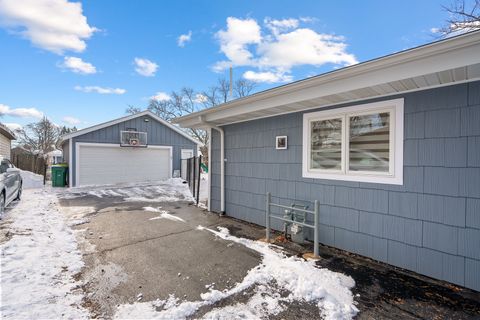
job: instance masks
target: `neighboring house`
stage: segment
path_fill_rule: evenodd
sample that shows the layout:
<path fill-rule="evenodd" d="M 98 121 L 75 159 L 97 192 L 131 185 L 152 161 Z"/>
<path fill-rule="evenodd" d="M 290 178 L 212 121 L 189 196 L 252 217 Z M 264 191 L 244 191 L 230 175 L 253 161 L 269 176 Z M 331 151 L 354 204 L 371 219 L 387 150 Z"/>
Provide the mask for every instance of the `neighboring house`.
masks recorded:
<path fill-rule="evenodd" d="M 174 121 L 184 127 L 207 128 L 211 134 L 209 209 L 265 226 L 265 193 L 271 192 L 273 202 L 289 205 L 293 202 L 310 203 L 320 200 L 320 223 L 319 238 L 321 243 L 480 291 L 480 32 L 474 32 L 429 44 L 268 90 L 215 107 L 178 118 Z M 276 149 L 276 136 L 287 136 L 282 139 L 285 148 Z M 282 230 L 281 224 L 272 220 L 274 229 Z"/>
<path fill-rule="evenodd" d="M 155 115 L 151 111 L 146 111 L 114 120 L 62 136 L 62 145 L 64 160 L 69 166 L 69 186 L 76 186 L 151 181 L 166 179 L 172 177 L 174 171 L 180 170 L 182 153 L 189 151 L 192 155 L 196 155 L 197 148 L 200 143 L 178 128 Z"/>
<path fill-rule="evenodd" d="M 16 138 L 13 132 L 7 127 L 4 124 L 0 123 L 0 157 L 5 158 L 10 160 L 11 158 L 11 141 L 16 139 Z"/>
<path fill-rule="evenodd" d="M 47 164 L 49 165 L 53 165 L 63 163 L 63 152 L 60 150 L 54 149 L 56 150 L 51 151 L 47 153 Z"/>

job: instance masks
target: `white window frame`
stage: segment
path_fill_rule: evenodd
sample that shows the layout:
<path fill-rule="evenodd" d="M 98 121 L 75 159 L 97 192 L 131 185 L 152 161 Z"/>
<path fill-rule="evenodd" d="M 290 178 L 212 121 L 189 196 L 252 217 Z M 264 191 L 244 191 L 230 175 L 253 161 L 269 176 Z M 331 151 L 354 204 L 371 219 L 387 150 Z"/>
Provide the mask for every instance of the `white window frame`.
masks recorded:
<path fill-rule="evenodd" d="M 361 182 L 403 185 L 403 146 L 404 124 L 404 98 L 371 103 L 308 113 L 303 114 L 303 142 L 302 175 L 305 178 L 311 178 Z M 347 149 L 349 145 L 349 117 L 383 112 L 390 112 L 389 153 L 389 172 L 349 171 L 349 152 Z M 315 169 L 310 168 L 311 139 L 310 134 L 311 123 L 312 121 L 342 118 L 342 130 L 341 141 L 342 145 L 341 156 L 341 170 Z"/>

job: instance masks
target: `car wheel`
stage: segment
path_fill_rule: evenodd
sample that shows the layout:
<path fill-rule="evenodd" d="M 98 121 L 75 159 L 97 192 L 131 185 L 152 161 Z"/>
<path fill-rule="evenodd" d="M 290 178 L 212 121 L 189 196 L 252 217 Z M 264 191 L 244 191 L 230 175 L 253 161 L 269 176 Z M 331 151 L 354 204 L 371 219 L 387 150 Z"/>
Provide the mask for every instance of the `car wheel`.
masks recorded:
<path fill-rule="evenodd" d="M 17 196 L 15 200 L 21 200 L 22 190 L 22 185 L 21 183 L 17 192 Z"/>

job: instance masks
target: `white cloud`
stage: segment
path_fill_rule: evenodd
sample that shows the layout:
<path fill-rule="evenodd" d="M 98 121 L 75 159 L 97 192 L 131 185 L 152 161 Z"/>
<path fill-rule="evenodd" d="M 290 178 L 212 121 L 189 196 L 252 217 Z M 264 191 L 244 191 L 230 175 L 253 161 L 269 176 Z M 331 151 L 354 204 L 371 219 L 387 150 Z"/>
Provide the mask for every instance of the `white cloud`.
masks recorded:
<path fill-rule="evenodd" d="M 74 117 L 68 116 L 63 117 L 63 122 L 69 125 L 73 125 L 72 126 L 80 124 L 81 122 L 80 120 Z"/>
<path fill-rule="evenodd" d="M 151 100 L 162 101 L 166 101 L 171 100 L 171 98 L 167 93 L 163 92 L 157 92 L 156 94 L 150 97 Z"/>
<path fill-rule="evenodd" d="M 112 88 L 96 86 L 75 86 L 74 89 L 78 91 L 81 91 L 87 93 L 93 93 L 91 92 L 102 94 L 116 94 L 120 95 L 126 93 L 126 89 L 116 88 Z"/>
<path fill-rule="evenodd" d="M 293 80 L 292 75 L 281 72 L 273 72 L 269 71 L 263 72 L 257 72 L 249 70 L 244 73 L 243 76 L 245 79 L 256 82 L 272 83 L 285 82 L 289 82 Z"/>
<path fill-rule="evenodd" d="M 289 69 L 294 66 L 303 65 L 313 65 L 318 66 L 330 63 L 341 65 L 351 65 L 357 63 L 355 56 L 346 52 L 346 45 L 343 38 L 326 34 L 319 34 L 312 30 L 307 28 L 300 28 L 287 33 L 278 34 L 274 41 L 266 41 L 259 45 L 258 52 L 260 56 L 258 62 L 259 66 Z"/>
<path fill-rule="evenodd" d="M 464 22 L 459 22 L 455 24 L 451 24 L 448 29 L 449 31 L 450 32 L 446 32 L 445 28 L 435 28 L 437 27 L 430 28 L 430 32 L 434 34 L 438 34 L 445 37 L 451 37 L 459 35 L 465 33 L 480 30 L 480 21 L 466 21 Z"/>
<path fill-rule="evenodd" d="M 220 49 L 225 55 L 228 60 L 220 61 L 213 66 L 214 71 L 221 71 L 231 66 L 251 67 L 258 69 L 245 72 L 244 77 L 257 82 L 283 82 L 292 80 L 291 69 L 297 66 L 310 65 L 318 67 L 329 63 L 337 66 L 348 66 L 358 62 L 354 55 L 347 52 L 347 45 L 343 37 L 330 34 L 322 34 L 308 28 L 300 27 L 301 23 L 312 22 L 309 18 L 296 19 L 292 18 L 279 20 L 268 18 L 263 19 L 265 27 L 263 30 L 257 22 L 251 18 L 243 19 L 228 17 L 226 30 L 219 30 L 216 35 L 220 43 Z"/>
<path fill-rule="evenodd" d="M 318 18 L 306 16 L 307 17 L 300 17 L 299 20 L 304 23 L 314 23 L 318 21 Z"/>
<path fill-rule="evenodd" d="M 135 67 L 135 71 L 139 74 L 143 76 L 149 77 L 154 76 L 158 68 L 158 65 L 152 61 L 149 60 L 144 58 L 135 58 L 134 61 Z"/>
<path fill-rule="evenodd" d="M 230 61 L 220 61 L 215 67 L 216 70 L 221 70 L 226 68 L 230 65 L 249 65 L 253 63 L 252 61 L 253 55 L 247 46 L 254 44 L 259 44 L 262 39 L 260 27 L 254 19 L 247 19 L 243 20 L 229 16 L 227 19 L 227 29 L 218 31 L 216 35 L 220 42 L 220 49 Z"/>
<path fill-rule="evenodd" d="M 178 46 L 180 47 L 184 47 L 186 43 L 191 41 L 192 33 L 192 31 L 190 31 L 186 34 L 183 34 L 178 37 L 177 42 Z"/>
<path fill-rule="evenodd" d="M 11 130 L 14 131 L 20 130 L 24 127 L 23 126 L 17 123 L 5 123 L 3 124 Z"/>
<path fill-rule="evenodd" d="M 273 32 L 271 33 L 277 34 L 288 30 L 297 28 L 299 25 L 299 20 L 297 19 L 292 18 L 280 20 L 276 20 L 269 18 L 265 18 L 264 21 L 265 26 Z"/>
<path fill-rule="evenodd" d="M 1 25 L 29 40 L 36 46 L 61 55 L 65 51 L 83 52 L 87 46 L 85 40 L 89 39 L 98 29 L 89 25 L 82 11 L 82 6 L 80 2 L 69 2 L 66 0 L 0 0 L 0 25 Z"/>
<path fill-rule="evenodd" d="M 95 66 L 94 66 L 90 63 L 84 61 L 80 58 L 76 57 L 65 57 L 63 62 L 60 66 L 64 68 L 68 69 L 75 73 L 86 74 L 95 74 L 97 71 Z"/>
<path fill-rule="evenodd" d="M 31 118 L 40 119 L 44 117 L 43 113 L 35 108 L 13 108 L 13 109 L 6 105 L 2 104 L 0 104 L 0 116 L 4 116 L 5 115 L 13 117 L 27 118 Z"/>

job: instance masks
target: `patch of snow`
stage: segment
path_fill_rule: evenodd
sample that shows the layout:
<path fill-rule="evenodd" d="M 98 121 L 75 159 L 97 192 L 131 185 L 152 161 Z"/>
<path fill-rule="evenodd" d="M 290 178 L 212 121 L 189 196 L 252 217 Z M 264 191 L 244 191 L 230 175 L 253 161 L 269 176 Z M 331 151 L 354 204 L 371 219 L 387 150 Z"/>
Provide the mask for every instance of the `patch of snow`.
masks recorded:
<path fill-rule="evenodd" d="M 294 256 L 288 257 L 277 247 L 265 243 L 232 236 L 226 228 L 218 227 L 218 231 L 200 226 L 196 229 L 213 233 L 216 237 L 243 245 L 259 253 L 263 256 L 261 264 L 251 269 L 243 280 L 232 288 L 219 291 L 210 286 L 207 292 L 201 294 L 202 301 L 181 301 L 172 295 L 167 299 L 154 302 L 137 303 L 119 306 L 115 315 L 116 319 L 135 318 L 168 319 L 169 318 L 184 319 L 193 315 L 199 308 L 210 305 L 233 295 L 241 293 L 250 288 L 254 288 L 255 293 L 247 303 L 213 309 L 203 317 L 207 319 L 230 319 L 235 315 L 239 318 L 258 319 L 278 314 L 292 302 L 299 302 L 316 303 L 319 309 L 320 316 L 325 319 L 349 319 L 355 316 L 358 310 L 355 306 L 351 289 L 356 284 L 351 277 L 323 268 L 316 268 L 314 261 L 306 261 Z M 287 296 L 282 296 L 280 292 L 288 292 Z"/>
<path fill-rule="evenodd" d="M 36 174 L 32 172 L 23 170 L 20 170 L 20 174 L 22 178 L 22 185 L 23 189 L 43 188 L 44 186 L 43 182 L 44 178 L 42 175 Z"/>
<path fill-rule="evenodd" d="M 150 218 L 149 220 L 167 219 L 169 220 L 176 221 L 185 222 L 185 220 L 181 218 L 174 215 L 168 213 L 168 211 L 164 210 L 160 210 L 161 207 L 157 208 L 149 207 L 145 207 L 143 208 L 145 211 L 156 212 L 160 213 L 160 215 L 156 217 Z"/>
<path fill-rule="evenodd" d="M 78 187 L 72 188 L 68 191 L 64 191 L 60 196 L 65 199 L 72 199 L 88 195 L 100 198 L 107 197 L 122 197 L 124 201 L 131 202 L 164 202 L 187 201 L 194 201 L 187 184 L 183 184 L 183 179 L 177 178 L 172 178 L 167 180 L 158 182 L 158 184 L 146 183 L 134 183 L 100 186 Z"/>
<path fill-rule="evenodd" d="M 72 231 L 66 224 L 63 217 L 58 208 L 58 203 L 55 195 L 43 190 L 27 190 L 24 194 L 23 200 L 10 211 L 10 219 L 14 220 L 10 227 L 14 236 L 8 241 L 0 246 L 1 254 L 1 301 L 0 312 L 4 318 L 25 319 L 57 319 L 61 318 L 76 319 L 89 319 L 89 314 L 81 305 L 83 296 L 80 292 L 79 285 L 72 277 L 83 267 L 82 256 Z"/>
<path fill-rule="evenodd" d="M 200 207 L 204 209 L 207 209 L 208 195 L 208 174 L 205 173 L 201 173 L 200 187 L 199 196 L 199 200 L 198 207 Z"/>
<path fill-rule="evenodd" d="M 68 225 L 72 227 L 72 226 L 76 226 L 88 223 L 90 222 L 90 220 L 85 218 L 81 218 L 83 219 L 74 219 L 69 221 Z"/>

